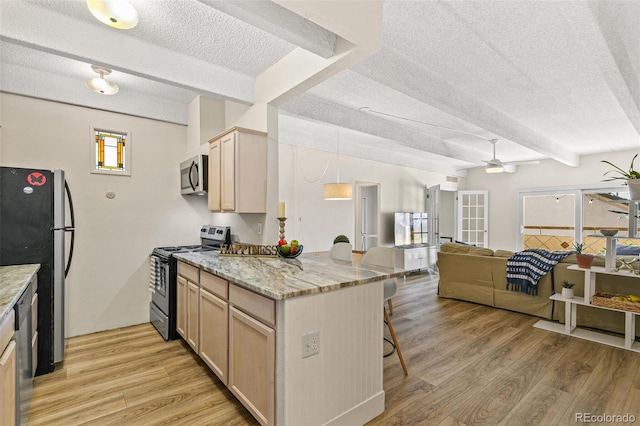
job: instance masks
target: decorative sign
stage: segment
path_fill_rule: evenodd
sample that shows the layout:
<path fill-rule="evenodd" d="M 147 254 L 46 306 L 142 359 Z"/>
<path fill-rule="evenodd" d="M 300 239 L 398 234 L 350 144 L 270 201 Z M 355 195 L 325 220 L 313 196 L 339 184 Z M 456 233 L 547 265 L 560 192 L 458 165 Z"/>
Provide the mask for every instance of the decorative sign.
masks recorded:
<path fill-rule="evenodd" d="M 47 181 L 46 176 L 41 173 L 37 172 L 31 172 L 27 177 L 27 181 L 30 185 L 35 186 L 43 186 L 46 182 Z"/>
<path fill-rule="evenodd" d="M 260 245 L 238 244 L 232 244 L 230 245 L 221 245 L 220 250 L 220 256 L 236 256 L 259 257 L 278 257 L 277 245 Z"/>

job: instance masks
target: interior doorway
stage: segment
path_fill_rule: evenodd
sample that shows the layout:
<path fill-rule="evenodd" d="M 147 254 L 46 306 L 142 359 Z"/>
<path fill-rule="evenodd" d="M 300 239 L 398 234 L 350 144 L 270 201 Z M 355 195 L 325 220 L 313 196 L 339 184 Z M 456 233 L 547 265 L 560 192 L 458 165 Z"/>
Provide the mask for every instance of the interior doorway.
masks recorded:
<path fill-rule="evenodd" d="M 353 241 L 354 251 L 365 253 L 368 248 L 378 246 L 380 239 L 380 184 L 367 182 L 355 182 L 355 241 Z"/>

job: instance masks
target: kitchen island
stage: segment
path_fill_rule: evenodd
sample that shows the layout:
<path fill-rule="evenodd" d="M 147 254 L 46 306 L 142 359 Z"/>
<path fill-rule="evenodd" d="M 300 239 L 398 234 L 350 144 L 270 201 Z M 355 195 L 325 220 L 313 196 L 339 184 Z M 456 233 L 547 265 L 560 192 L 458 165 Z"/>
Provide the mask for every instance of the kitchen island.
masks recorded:
<path fill-rule="evenodd" d="M 306 254 L 294 259 L 271 257 L 219 256 L 210 252 L 174 254 L 178 261 L 178 331 L 260 423 L 281 425 L 364 424 L 384 411 L 383 370 L 383 291 L 382 280 L 402 275 L 404 271 L 347 262 Z"/>

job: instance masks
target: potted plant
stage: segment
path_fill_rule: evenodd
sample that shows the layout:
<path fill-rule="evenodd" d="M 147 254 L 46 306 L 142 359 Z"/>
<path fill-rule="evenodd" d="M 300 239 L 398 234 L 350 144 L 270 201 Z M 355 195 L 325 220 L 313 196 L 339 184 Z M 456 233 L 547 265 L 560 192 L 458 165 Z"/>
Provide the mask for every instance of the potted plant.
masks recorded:
<path fill-rule="evenodd" d="M 570 283 L 569 281 L 565 280 L 562 284 L 562 297 L 567 299 L 571 299 L 574 298 L 574 291 L 573 289 L 574 283 Z"/>
<path fill-rule="evenodd" d="M 595 255 L 588 254 L 584 254 L 583 251 L 585 248 L 584 243 L 579 243 L 575 242 L 574 247 L 576 254 L 577 261 L 578 267 L 587 269 L 591 268 L 592 263 Z"/>
<path fill-rule="evenodd" d="M 634 170 L 634 162 L 639 154 L 637 153 L 632 160 L 628 171 L 625 170 L 606 160 L 601 160 L 601 162 L 605 163 L 615 168 L 604 173 L 604 177 L 610 173 L 618 174 L 617 175 L 604 180 L 606 181 L 619 180 L 625 180 L 629 188 L 630 196 L 630 200 L 640 200 L 640 172 Z"/>
<path fill-rule="evenodd" d="M 339 235 L 334 239 L 333 243 L 335 244 L 341 242 L 350 243 L 350 242 L 347 236 L 343 235 Z"/>

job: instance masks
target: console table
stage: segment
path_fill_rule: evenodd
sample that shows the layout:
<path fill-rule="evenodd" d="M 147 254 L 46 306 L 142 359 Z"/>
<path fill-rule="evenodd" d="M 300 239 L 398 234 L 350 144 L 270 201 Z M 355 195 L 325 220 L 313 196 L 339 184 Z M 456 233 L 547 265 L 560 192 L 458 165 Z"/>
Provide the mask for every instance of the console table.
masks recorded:
<path fill-rule="evenodd" d="M 591 267 L 590 269 L 580 268 L 576 265 L 572 265 L 567 268 L 570 269 L 584 271 L 585 276 L 584 283 L 584 297 L 575 297 L 572 299 L 566 299 L 560 294 L 553 294 L 550 299 L 563 302 L 565 303 L 565 324 L 561 324 L 545 320 L 541 320 L 534 324 L 534 327 L 580 338 L 637 352 L 640 352 L 640 342 L 635 342 L 635 331 L 636 317 L 639 313 L 594 305 L 591 304 L 591 299 L 595 292 L 597 274 L 604 274 L 638 278 L 640 280 L 640 276 L 627 271 L 613 272 L 601 267 Z M 577 310 L 578 305 L 588 306 L 595 309 L 602 309 L 623 312 L 625 315 L 625 334 L 624 338 L 600 332 L 580 328 L 576 326 Z"/>

